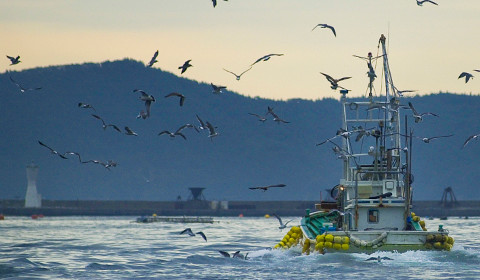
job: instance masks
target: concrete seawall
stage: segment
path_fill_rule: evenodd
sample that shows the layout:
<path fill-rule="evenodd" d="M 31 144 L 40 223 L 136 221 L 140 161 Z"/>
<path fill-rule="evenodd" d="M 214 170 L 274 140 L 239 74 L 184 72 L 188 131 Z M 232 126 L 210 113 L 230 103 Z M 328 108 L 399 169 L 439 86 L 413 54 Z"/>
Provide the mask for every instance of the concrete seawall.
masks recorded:
<path fill-rule="evenodd" d="M 99 216 L 119 216 L 126 215 L 133 216 L 150 215 L 154 213 L 160 216 L 237 216 L 241 214 L 245 216 L 261 216 L 268 214 L 276 213 L 281 216 L 301 216 L 305 214 L 305 209 L 314 210 L 316 201 L 205 201 L 79 201 L 59 201 L 43 200 L 41 208 L 24 208 L 24 200 L 0 200 L 0 213 L 7 215 L 25 215 L 42 214 L 48 216 L 67 216 L 76 215 Z M 480 201 L 460 201 L 453 205 L 443 205 L 437 201 L 415 201 L 411 210 L 420 216 L 442 217 L 447 216 L 480 216 Z"/>

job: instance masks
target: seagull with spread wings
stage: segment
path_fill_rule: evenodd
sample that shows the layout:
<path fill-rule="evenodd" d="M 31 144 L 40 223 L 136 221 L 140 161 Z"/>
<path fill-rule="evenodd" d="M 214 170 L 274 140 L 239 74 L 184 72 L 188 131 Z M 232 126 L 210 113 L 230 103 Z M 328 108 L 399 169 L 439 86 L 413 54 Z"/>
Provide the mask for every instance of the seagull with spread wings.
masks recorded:
<path fill-rule="evenodd" d="M 92 110 L 96 111 L 94 107 L 90 105 L 85 103 L 79 102 L 78 105 L 78 107 L 86 109 L 94 109 Z"/>
<path fill-rule="evenodd" d="M 185 100 L 185 96 L 182 94 L 175 92 L 173 92 L 169 94 L 164 97 L 166 98 L 174 96 L 179 97 L 179 102 L 180 106 L 183 106 Z"/>
<path fill-rule="evenodd" d="M 262 116 L 258 114 L 254 113 L 247 113 L 258 118 L 258 121 L 264 122 L 268 119 L 264 116 Z"/>
<path fill-rule="evenodd" d="M 153 66 L 154 63 L 159 62 L 156 59 L 158 55 L 159 51 L 157 50 L 154 54 L 150 61 L 149 62 L 146 66 L 146 67 L 150 67 L 149 68 Z"/>
<path fill-rule="evenodd" d="M 451 135 L 436 136 L 430 137 L 422 137 L 414 136 L 414 137 L 419 139 L 423 141 L 425 143 L 430 143 L 431 140 L 440 138 L 444 138 L 453 136 L 453 134 L 449 134 Z M 404 136 L 403 134 L 402 136 Z"/>
<path fill-rule="evenodd" d="M 19 63 L 21 62 L 20 60 L 20 56 L 14 57 L 6 55 L 6 56 L 11 62 L 10 66 L 11 65 L 14 65 Z"/>
<path fill-rule="evenodd" d="M 279 184 L 275 185 L 264 186 L 254 187 L 249 187 L 249 189 L 254 190 L 255 190 L 259 189 L 264 191 L 264 192 L 271 188 L 285 187 L 287 185 L 283 184 Z"/>
<path fill-rule="evenodd" d="M 324 73 L 320 72 L 320 74 L 324 75 L 326 79 L 330 82 L 331 86 L 332 89 L 335 90 L 338 88 L 340 88 L 345 89 L 345 88 L 338 85 L 338 81 L 339 82 L 343 80 L 349 79 L 352 77 L 344 77 L 337 79 L 335 79 L 329 75 Z"/>
<path fill-rule="evenodd" d="M 471 78 L 472 80 L 474 76 L 470 73 L 466 72 L 462 72 L 459 76 L 458 79 L 463 78 L 465 78 L 465 83 L 467 83 Z"/>
<path fill-rule="evenodd" d="M 145 102 L 145 106 L 147 117 L 150 117 L 150 111 L 151 103 L 156 101 L 153 95 L 150 95 L 145 92 L 145 91 L 139 89 L 135 89 L 132 91 L 137 93 L 137 92 L 141 93 L 141 97 L 140 95 L 139 99 Z"/>
<path fill-rule="evenodd" d="M 419 6 L 423 6 L 423 5 L 425 2 L 430 3 L 435 5 L 439 5 L 435 2 L 430 0 L 416 0 L 417 5 Z"/>
<path fill-rule="evenodd" d="M 20 90 L 21 93 L 24 93 L 28 91 L 38 90 L 42 89 L 42 87 L 30 88 L 26 88 L 21 85 L 17 82 L 10 76 L 10 78 L 11 82 L 15 84 Z"/>
<path fill-rule="evenodd" d="M 193 128 L 194 126 L 190 124 L 187 124 L 183 125 L 174 132 L 173 133 L 167 130 L 165 130 L 161 132 L 158 134 L 159 136 L 165 134 L 169 135 L 171 138 L 175 138 L 176 136 L 180 136 L 186 140 L 187 139 L 185 135 L 182 133 L 181 132 L 184 128 L 189 127 L 189 128 Z"/>
<path fill-rule="evenodd" d="M 242 74 L 237 75 L 237 74 L 224 68 L 222 69 L 225 71 L 234 75 L 235 76 L 237 81 L 239 81 L 242 75 L 252 69 L 252 66 L 249 67 L 251 68 L 249 68 L 241 73 Z"/>
<path fill-rule="evenodd" d="M 138 134 L 136 133 L 131 129 L 127 126 L 124 127 L 125 131 L 126 136 L 127 135 L 134 136 L 138 136 Z"/>
<path fill-rule="evenodd" d="M 106 124 L 104 120 L 99 116 L 95 114 L 92 114 L 93 117 L 102 121 L 102 127 L 105 131 L 106 129 L 106 128 L 110 126 L 111 127 L 118 131 L 118 132 L 122 132 L 121 131 L 116 125 L 112 124 Z"/>
<path fill-rule="evenodd" d="M 250 65 L 252 66 L 257 63 L 261 61 L 267 61 L 273 56 L 282 56 L 285 54 L 270 54 L 266 55 L 258 59 L 253 63 Z"/>
<path fill-rule="evenodd" d="M 464 143 L 462 147 L 463 149 L 471 140 L 476 139 L 480 136 L 480 133 L 476 134 L 475 134 L 468 137 Z"/>
<path fill-rule="evenodd" d="M 281 230 L 286 228 L 287 224 L 293 220 L 290 220 L 288 221 L 284 224 L 282 221 L 282 220 L 277 214 L 273 213 L 273 217 L 274 215 L 278 220 L 280 224 L 279 229 L 281 229 Z"/>
<path fill-rule="evenodd" d="M 273 120 L 279 124 L 281 123 L 279 122 L 286 123 L 291 123 L 280 118 L 277 114 L 273 112 L 273 108 L 272 108 L 268 106 L 268 110 L 267 114 L 271 114 L 273 116 Z"/>
<path fill-rule="evenodd" d="M 436 117 L 440 117 L 437 114 L 429 112 L 427 112 L 419 114 L 416 110 L 411 102 L 408 102 L 408 105 L 411 110 L 412 110 L 412 114 L 414 118 L 415 122 L 415 123 L 419 123 L 419 122 L 423 121 L 423 116 L 428 115 L 434 116 Z"/>
<path fill-rule="evenodd" d="M 213 90 L 212 93 L 217 94 L 223 93 L 222 92 L 222 90 L 227 88 L 225 87 L 227 86 L 222 86 L 216 85 L 212 83 L 211 84 Z"/>
<path fill-rule="evenodd" d="M 191 59 L 186 61 L 185 61 L 183 65 L 178 67 L 178 69 L 181 69 L 181 74 L 183 74 L 188 68 L 194 66 L 190 64 Z"/>
<path fill-rule="evenodd" d="M 333 33 L 336 38 L 336 32 L 333 26 L 326 24 L 317 24 L 312 30 L 312 31 L 317 27 L 326 28 L 330 29 Z"/>
<path fill-rule="evenodd" d="M 57 155 L 63 159 L 69 159 L 63 155 L 59 153 L 55 150 L 45 144 L 40 141 L 38 141 L 39 144 L 45 147 L 51 151 L 51 153 Z"/>

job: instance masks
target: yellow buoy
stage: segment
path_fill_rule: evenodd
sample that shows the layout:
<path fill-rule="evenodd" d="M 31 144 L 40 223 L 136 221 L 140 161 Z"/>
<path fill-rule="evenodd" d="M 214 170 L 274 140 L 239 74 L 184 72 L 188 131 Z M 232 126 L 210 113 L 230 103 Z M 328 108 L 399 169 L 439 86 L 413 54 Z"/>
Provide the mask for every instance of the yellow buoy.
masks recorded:
<path fill-rule="evenodd" d="M 285 242 L 281 241 L 281 243 L 280 241 L 278 245 L 282 246 L 283 248 L 285 246 Z"/>
<path fill-rule="evenodd" d="M 422 228 L 426 227 L 425 226 L 425 221 L 424 220 L 420 220 L 420 222 L 419 223 Z"/>
<path fill-rule="evenodd" d="M 317 235 L 316 240 L 318 242 L 323 242 L 325 239 L 325 235 L 323 234 L 321 235 Z"/>
<path fill-rule="evenodd" d="M 454 244 L 454 240 L 453 237 L 448 236 L 447 243 L 453 245 Z"/>
<path fill-rule="evenodd" d="M 434 248 L 437 249 L 441 249 L 442 247 L 442 243 L 440 242 L 435 242 L 433 245 Z"/>
<path fill-rule="evenodd" d="M 414 216 L 413 219 L 414 222 L 419 222 L 420 221 L 420 217 L 418 216 Z"/>
<path fill-rule="evenodd" d="M 412 218 L 416 216 L 417 215 L 413 212 L 411 212 L 411 214 Z"/>
<path fill-rule="evenodd" d="M 342 246 L 340 243 L 334 243 L 333 246 L 334 249 L 339 250 L 343 247 Z"/>
<path fill-rule="evenodd" d="M 298 238 L 298 234 L 294 232 L 294 233 L 291 234 L 291 238 L 296 239 Z"/>
<path fill-rule="evenodd" d="M 325 241 L 331 242 L 335 239 L 334 238 L 332 234 L 327 234 L 325 237 Z"/>
<path fill-rule="evenodd" d="M 295 243 L 295 239 L 294 238 L 290 238 L 288 242 L 291 244 L 294 244 Z"/>
<path fill-rule="evenodd" d="M 341 245 L 341 248 L 344 250 L 348 250 L 349 248 L 349 244 L 347 243 L 345 243 Z"/>
<path fill-rule="evenodd" d="M 428 234 L 426 238 L 427 241 L 433 241 L 435 239 L 434 235 L 430 234 Z"/>
<path fill-rule="evenodd" d="M 334 243 L 336 243 L 341 244 L 342 242 L 342 237 L 338 236 L 335 236 L 334 239 Z"/>
<path fill-rule="evenodd" d="M 324 243 L 324 246 L 328 248 L 332 248 L 333 245 L 332 242 L 328 241 Z"/>
<path fill-rule="evenodd" d="M 280 244 L 276 244 L 274 247 L 274 249 L 278 249 L 281 245 Z"/>
<path fill-rule="evenodd" d="M 270 215 L 269 214 L 265 214 L 264 218 L 265 217 L 266 218 L 270 218 Z"/>
<path fill-rule="evenodd" d="M 342 243 L 345 244 L 349 244 L 350 240 L 351 239 L 347 236 L 346 236 L 342 238 Z"/>

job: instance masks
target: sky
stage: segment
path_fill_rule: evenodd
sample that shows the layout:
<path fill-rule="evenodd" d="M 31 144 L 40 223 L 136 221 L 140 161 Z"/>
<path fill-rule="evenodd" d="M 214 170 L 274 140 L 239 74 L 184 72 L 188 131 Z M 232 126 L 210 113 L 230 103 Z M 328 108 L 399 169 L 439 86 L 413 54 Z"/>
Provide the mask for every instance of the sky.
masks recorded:
<path fill-rule="evenodd" d="M 315 100 L 330 97 L 338 98 L 340 93 L 331 89 L 329 83 L 319 72 L 324 72 L 335 78 L 353 77 L 339 84 L 351 90 L 350 96 L 365 96 L 368 84 L 366 63 L 352 55 L 366 56 L 368 52 L 382 54 L 377 44 L 381 34 L 387 36 L 390 68 L 395 86 L 400 90 L 418 90 L 408 95 L 446 92 L 477 95 L 480 91 L 480 72 L 471 71 L 480 68 L 478 49 L 480 42 L 480 0 L 436 0 L 438 6 L 427 3 L 418 7 L 415 0 L 329 0 L 304 0 L 300 1 L 274 0 L 219 0 L 215 9 L 210 0 L 143 0 L 137 1 L 115 0 L 14 0 L 0 0 L 0 49 L 3 55 L 21 56 L 21 63 L 10 67 L 8 58 L 0 59 L 0 72 L 58 65 L 110 61 L 128 58 L 147 63 L 157 49 L 159 53 L 155 67 L 197 81 L 222 85 L 242 95 L 280 100 L 298 98 Z M 238 81 L 223 68 L 238 74 L 249 68 L 254 61 L 263 56 L 272 53 L 285 54 L 257 64 Z M 377 94 L 382 93 L 382 66 L 380 62 L 375 67 L 378 78 L 374 83 Z M 457 77 L 463 70 L 478 76 L 467 83 Z M 189 58 L 193 66 L 182 75 L 177 68 Z M 327 29 L 311 29 L 321 22 L 335 27 L 337 36 Z"/>

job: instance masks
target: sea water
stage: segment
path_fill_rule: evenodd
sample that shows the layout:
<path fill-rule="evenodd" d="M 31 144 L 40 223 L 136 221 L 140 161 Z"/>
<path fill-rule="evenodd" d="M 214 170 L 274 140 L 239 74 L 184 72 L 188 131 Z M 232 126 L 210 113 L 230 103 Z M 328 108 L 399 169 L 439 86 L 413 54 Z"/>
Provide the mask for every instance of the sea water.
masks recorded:
<path fill-rule="evenodd" d="M 297 252 L 270 249 L 283 238 L 287 231 L 278 229 L 278 221 L 274 218 L 254 217 L 216 217 L 213 224 L 152 223 L 146 224 L 134 222 L 136 217 L 45 217 L 34 220 L 29 217 L 8 217 L 0 223 L 0 278 L 5 279 L 363 279 L 480 279 L 480 218 L 450 218 L 446 220 L 426 220 L 428 229 L 436 230 L 440 224 L 456 239 L 452 251 L 410 251 L 402 253 L 380 251 L 369 255 L 362 253 L 335 253 L 302 255 Z M 248 259 L 226 258 L 219 254 L 219 249 L 233 254 L 236 250 L 248 255 Z M 207 242 L 200 236 L 179 235 L 181 231 L 189 227 L 195 232 L 202 231 L 207 237 Z M 283 217 L 284 222 L 293 218 L 289 225 L 298 225 L 301 220 L 297 217 Z M 388 257 L 394 260 L 365 261 L 372 256 Z"/>

